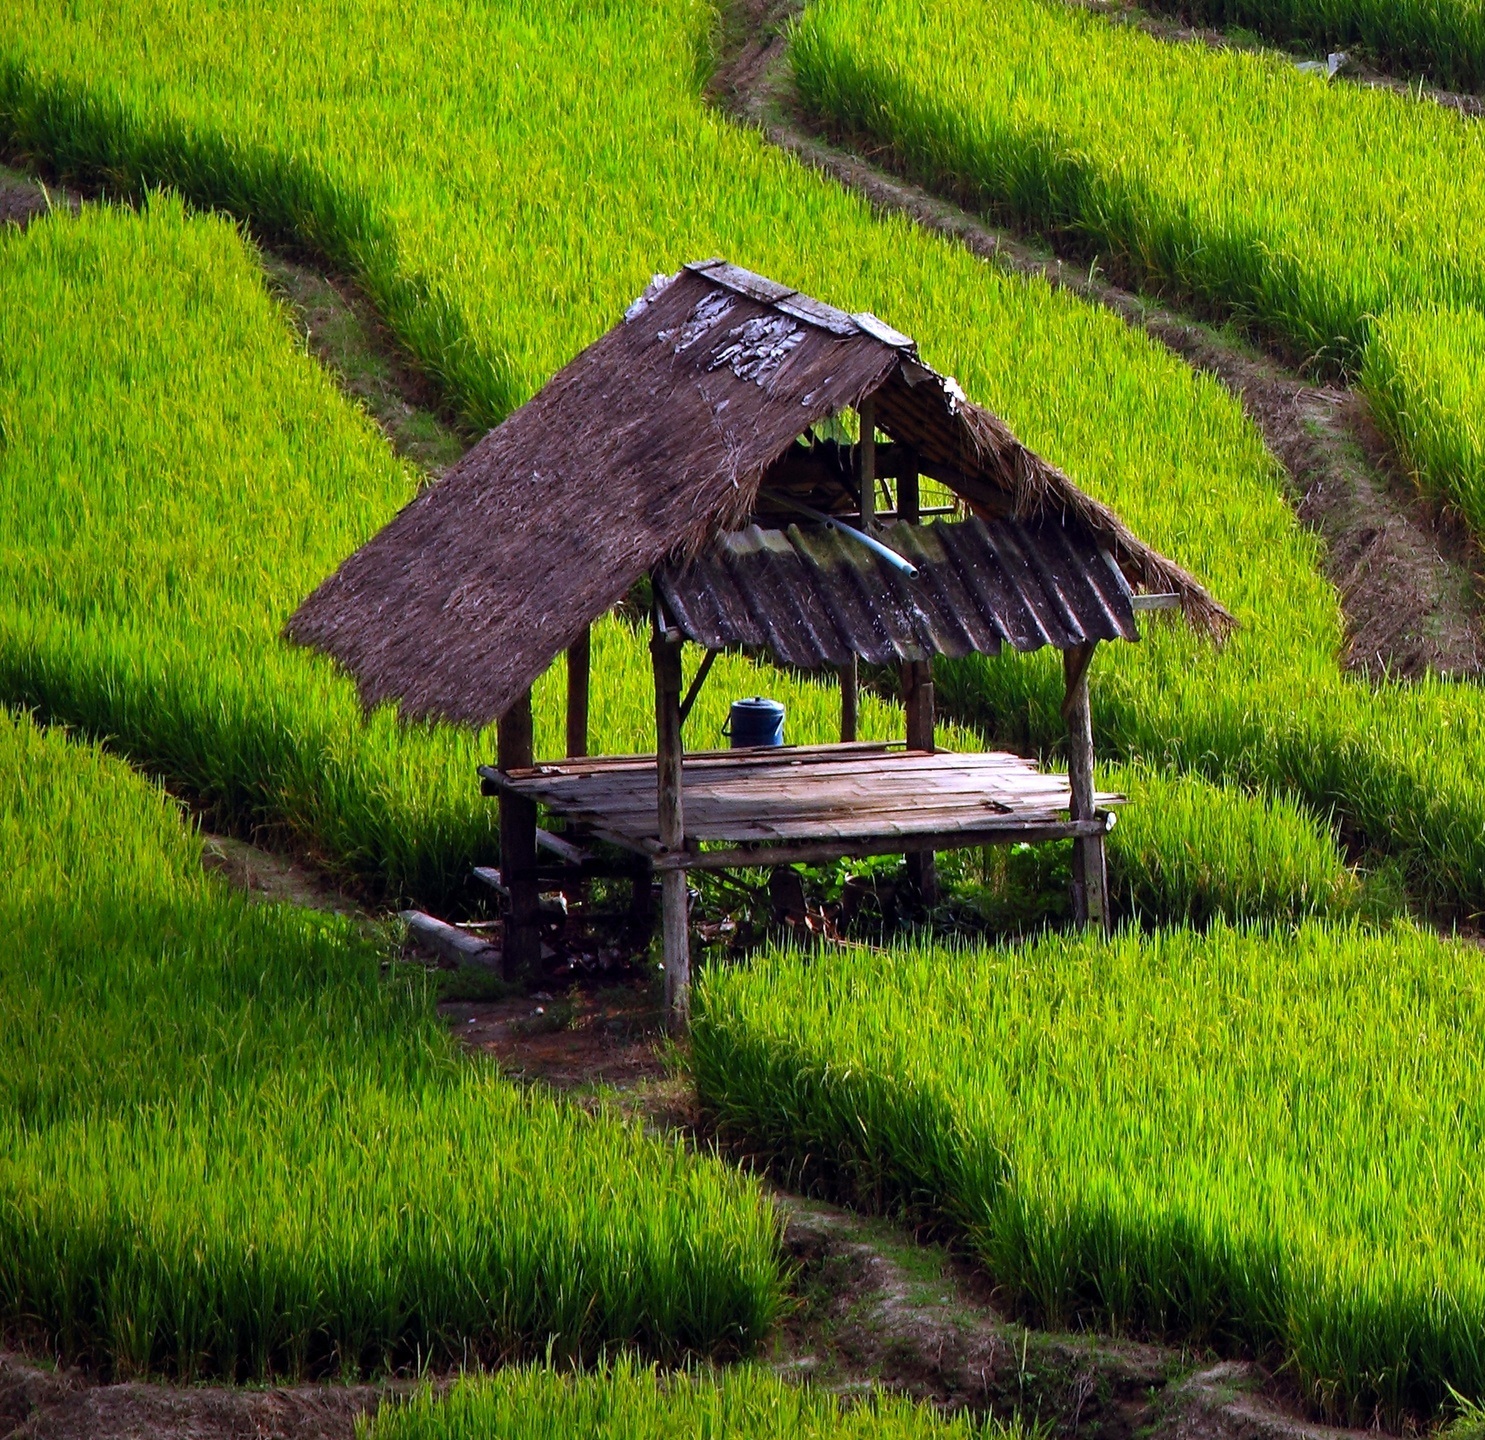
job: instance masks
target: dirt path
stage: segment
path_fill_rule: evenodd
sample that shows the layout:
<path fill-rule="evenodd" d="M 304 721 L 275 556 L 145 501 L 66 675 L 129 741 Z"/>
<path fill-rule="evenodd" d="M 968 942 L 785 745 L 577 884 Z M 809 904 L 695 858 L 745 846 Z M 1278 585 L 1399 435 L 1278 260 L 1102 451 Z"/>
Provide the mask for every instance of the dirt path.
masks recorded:
<path fill-rule="evenodd" d="M 289 309 L 309 351 L 333 375 L 344 392 L 379 424 L 399 454 L 417 466 L 430 484 L 463 455 L 477 437 L 462 430 L 443 414 L 433 386 L 406 355 L 372 304 L 354 282 L 342 276 L 326 276 L 313 267 L 279 252 L 264 251 L 261 258 L 269 288 Z"/>
<path fill-rule="evenodd" d="M 1348 626 L 1347 666 L 1363 673 L 1414 677 L 1426 672 L 1477 675 L 1485 662 L 1485 608 L 1473 577 L 1478 558 L 1464 530 L 1422 499 L 1394 464 L 1361 396 L 1351 389 L 1315 385 L 1234 337 L 1101 277 L 1095 267 L 1061 258 L 1032 241 L 994 226 L 887 168 L 891 157 L 856 149 L 808 124 L 793 99 L 782 30 L 799 8 L 795 0 L 736 0 L 723 27 L 723 56 L 714 77 L 712 97 L 728 114 L 761 130 L 771 142 L 866 198 L 877 210 L 906 214 L 922 227 L 953 238 L 974 254 L 1010 273 L 1038 277 L 1116 312 L 1238 396 L 1288 477 L 1289 497 L 1300 518 L 1325 541 L 1326 573 L 1340 594 Z"/>

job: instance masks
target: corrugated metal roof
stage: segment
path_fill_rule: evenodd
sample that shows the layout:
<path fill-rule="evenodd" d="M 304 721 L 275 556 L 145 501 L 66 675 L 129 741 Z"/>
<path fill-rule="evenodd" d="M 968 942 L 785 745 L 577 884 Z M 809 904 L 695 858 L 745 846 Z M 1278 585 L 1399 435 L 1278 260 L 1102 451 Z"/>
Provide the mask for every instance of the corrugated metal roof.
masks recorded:
<path fill-rule="evenodd" d="M 871 664 L 999 651 L 1004 642 L 1023 652 L 1049 644 L 1061 650 L 1088 640 L 1138 639 L 1129 586 L 1116 566 L 1088 532 L 1049 517 L 1030 522 L 974 519 L 925 525 L 897 523 L 877 531 L 878 538 L 918 568 L 915 580 L 847 536 L 818 525 L 732 531 L 687 566 L 663 568 L 655 577 L 656 588 L 683 634 L 707 648 L 764 647 L 783 663 L 810 669 L 845 664 L 853 653 Z"/>

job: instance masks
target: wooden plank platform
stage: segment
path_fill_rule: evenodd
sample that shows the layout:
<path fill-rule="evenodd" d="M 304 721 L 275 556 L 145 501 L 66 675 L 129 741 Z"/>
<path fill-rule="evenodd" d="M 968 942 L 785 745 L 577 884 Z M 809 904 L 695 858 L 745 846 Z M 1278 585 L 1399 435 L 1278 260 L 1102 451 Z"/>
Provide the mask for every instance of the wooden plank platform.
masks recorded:
<path fill-rule="evenodd" d="M 516 793 L 612 842 L 649 856 L 659 869 L 722 868 L 1031 840 L 1103 833 L 1113 822 L 1107 808 L 1122 802 L 1122 795 L 1097 794 L 1098 817 L 1080 822 L 1068 820 L 1069 787 L 1066 775 L 1042 772 L 1029 760 L 1004 752 L 960 754 L 865 744 L 688 753 L 682 770 L 686 850 L 670 853 L 659 843 L 655 756 L 586 757 L 504 772 L 487 766 L 480 769 L 488 791 Z"/>

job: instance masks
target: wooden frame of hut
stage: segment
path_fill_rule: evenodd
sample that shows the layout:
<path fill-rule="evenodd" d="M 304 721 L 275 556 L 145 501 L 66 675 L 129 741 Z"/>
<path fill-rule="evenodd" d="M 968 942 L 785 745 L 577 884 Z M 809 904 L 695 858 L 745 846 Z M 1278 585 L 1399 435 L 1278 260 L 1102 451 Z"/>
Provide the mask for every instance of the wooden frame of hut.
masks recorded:
<path fill-rule="evenodd" d="M 572 836 L 587 833 L 621 846 L 661 878 L 667 1002 L 674 1023 L 685 1025 L 689 1000 L 687 871 L 902 852 L 922 893 L 934 892 L 933 852 L 964 845 L 1074 838 L 1074 912 L 1084 922 L 1107 923 L 1104 837 L 1119 797 L 1095 793 L 1088 674 L 1099 641 L 1138 639 L 1137 610 L 1178 606 L 1192 627 L 1219 640 L 1233 620 L 1193 577 L 1150 547 L 919 357 L 913 341 L 866 313 L 848 314 L 718 259 L 657 277 L 623 317 L 339 568 L 291 617 L 288 637 L 336 656 L 355 677 L 367 707 L 395 700 L 405 716 L 499 725 L 497 766 L 481 768 L 487 793 L 499 794 L 507 973 L 530 972 L 540 951 L 541 845 L 569 875 L 584 874 Z M 1051 644 L 1063 653 L 1069 772 L 1066 778 L 1009 753 L 947 755 L 934 747 L 933 657 L 996 652 L 1005 644 L 1024 651 Z M 786 665 L 836 671 L 841 683 L 840 745 L 684 754 L 683 725 L 716 652 L 733 647 L 768 652 Z M 649 578 L 657 754 L 588 757 L 589 626 Z M 859 664 L 897 667 L 906 715 L 905 746 L 856 741 Z M 533 750 L 531 684 L 564 650 L 568 667 L 567 758 L 537 765 Z M 681 648 L 689 640 L 708 652 L 683 696 Z M 934 480 L 951 503 L 924 506 L 920 476 Z M 569 824 L 565 839 L 538 826 L 541 808 Z M 834 423 L 854 411 L 855 442 Z"/>

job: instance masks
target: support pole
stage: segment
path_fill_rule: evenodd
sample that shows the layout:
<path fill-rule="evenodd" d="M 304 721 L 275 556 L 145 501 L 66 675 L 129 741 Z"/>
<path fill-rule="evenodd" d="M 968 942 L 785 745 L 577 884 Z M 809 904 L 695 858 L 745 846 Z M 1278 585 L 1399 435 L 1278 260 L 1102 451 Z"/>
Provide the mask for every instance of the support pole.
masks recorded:
<path fill-rule="evenodd" d="M 566 753 L 569 759 L 588 755 L 589 702 L 591 663 L 591 628 L 585 626 L 580 636 L 567 649 L 567 678 Z"/>
<path fill-rule="evenodd" d="M 906 717 L 906 740 L 908 749 L 934 751 L 935 710 L 932 665 L 930 660 L 904 661 L 901 672 L 902 693 Z M 928 850 L 907 853 L 906 860 L 909 883 L 925 905 L 936 904 L 939 895 L 934 852 Z"/>
<path fill-rule="evenodd" d="M 1065 697 L 1061 708 L 1068 732 L 1069 746 L 1070 818 L 1076 821 L 1094 819 L 1094 766 L 1088 674 L 1096 643 L 1090 642 L 1064 651 Z M 1103 834 L 1076 838 L 1073 843 L 1073 906 L 1075 921 L 1107 931 L 1109 924 L 1105 845 Z"/>
<path fill-rule="evenodd" d="M 510 893 L 504 938 L 502 964 L 504 977 L 511 982 L 534 979 L 540 960 L 540 921 L 536 850 L 537 811 L 534 801 L 502 791 L 499 811 L 502 877 Z M 504 771 L 532 766 L 534 760 L 531 697 L 529 690 L 498 720 L 497 764 Z"/>
<path fill-rule="evenodd" d="M 860 437 L 858 445 L 858 481 L 861 528 L 868 533 L 875 529 L 875 496 L 876 474 L 875 421 L 875 401 L 869 398 L 860 402 L 858 409 L 860 424 Z"/>
<path fill-rule="evenodd" d="M 839 674 L 841 707 L 840 738 L 842 743 L 856 742 L 858 727 L 859 686 L 859 659 L 854 653 L 847 663 L 840 667 Z"/>
<path fill-rule="evenodd" d="M 680 636 L 670 639 L 657 611 L 651 645 L 656 697 L 658 838 L 667 851 L 678 852 L 684 849 L 684 822 L 682 784 L 683 749 L 680 698 L 682 676 Z M 667 1022 L 673 1033 L 683 1033 L 689 1026 L 690 982 L 687 879 L 684 870 L 663 870 L 661 878 L 662 902 L 662 932 L 665 969 L 665 999 Z"/>
<path fill-rule="evenodd" d="M 899 521 L 915 524 L 921 523 L 921 508 L 919 474 L 905 462 L 897 481 L 896 506 Z"/>

